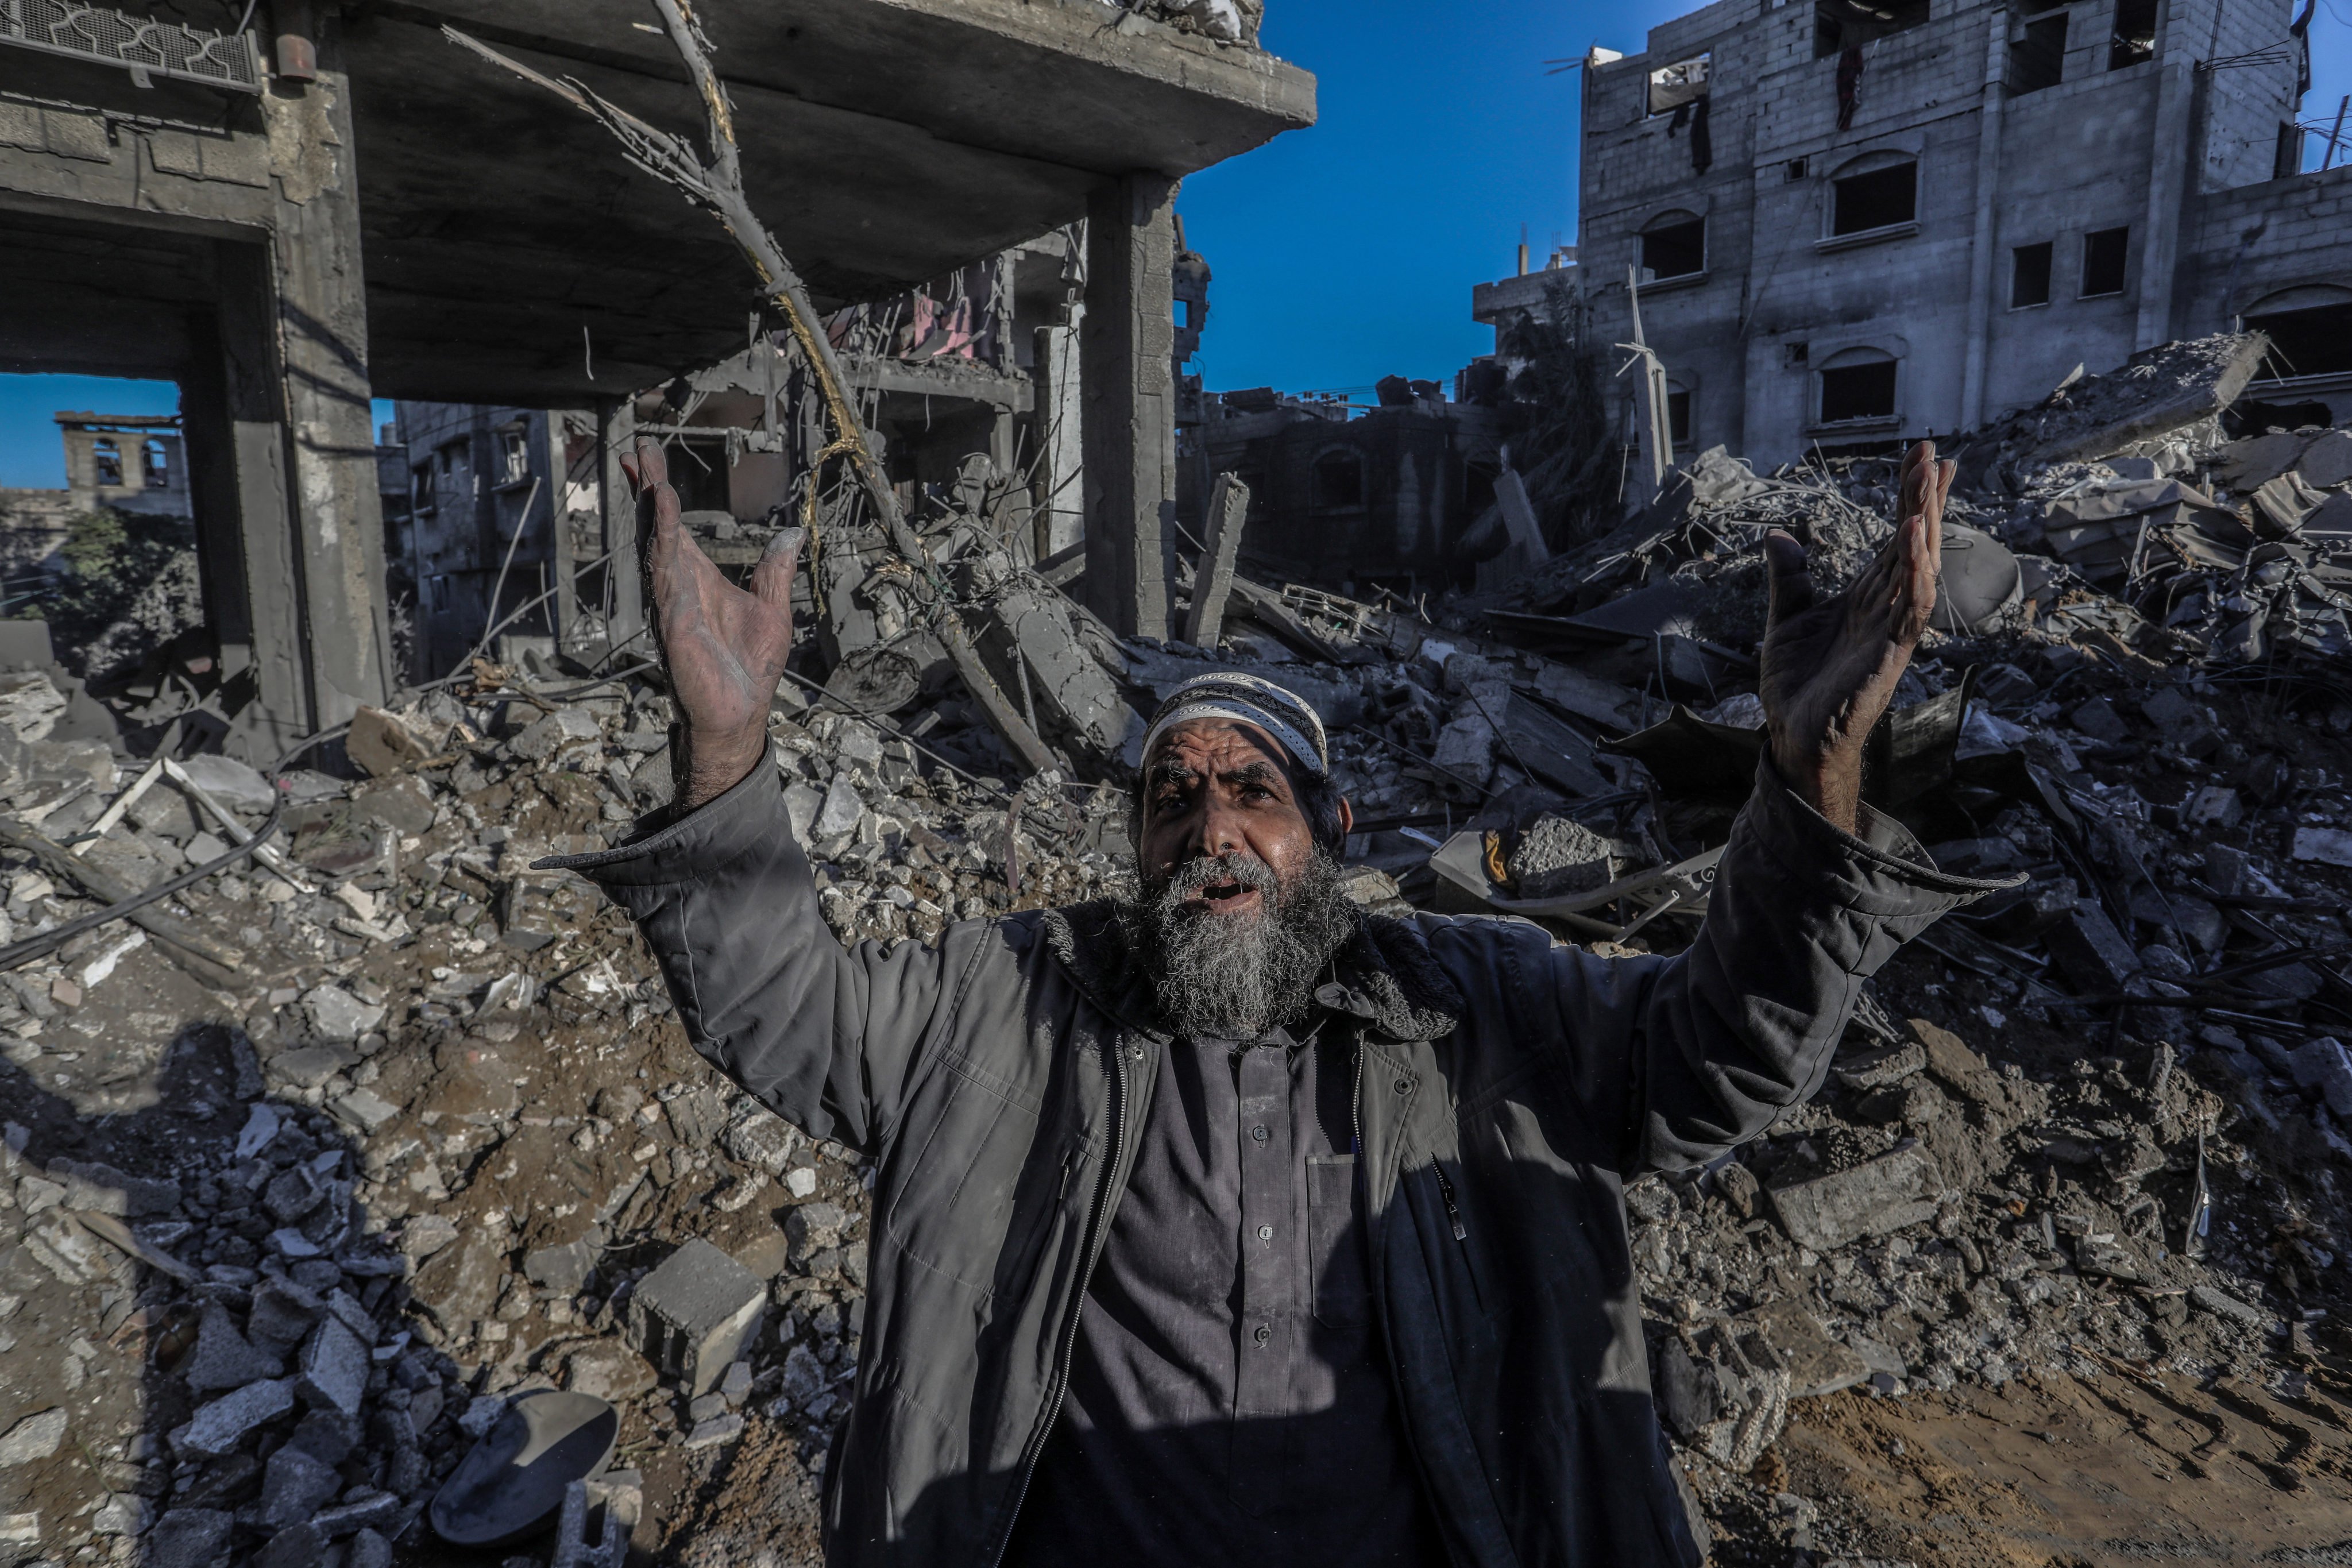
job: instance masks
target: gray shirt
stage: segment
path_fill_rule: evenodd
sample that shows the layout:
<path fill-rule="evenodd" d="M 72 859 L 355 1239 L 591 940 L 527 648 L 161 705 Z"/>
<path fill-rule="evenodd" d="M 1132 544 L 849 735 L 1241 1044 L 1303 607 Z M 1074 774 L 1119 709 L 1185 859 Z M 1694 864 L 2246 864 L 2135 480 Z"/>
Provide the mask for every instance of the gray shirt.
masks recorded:
<path fill-rule="evenodd" d="M 1343 1027 L 1314 1030 L 1304 1047 L 1278 1029 L 1256 1043 L 1177 1040 L 1164 1051 L 1132 1172 L 1083 1307 L 1063 1416 L 1043 1452 L 1006 1560 L 1017 1568 L 1246 1563 L 1254 1568 L 1335 1563 L 1418 1568 L 1444 1562 L 1392 1395 L 1373 1320 L 1353 1128 L 1353 1052 Z"/>

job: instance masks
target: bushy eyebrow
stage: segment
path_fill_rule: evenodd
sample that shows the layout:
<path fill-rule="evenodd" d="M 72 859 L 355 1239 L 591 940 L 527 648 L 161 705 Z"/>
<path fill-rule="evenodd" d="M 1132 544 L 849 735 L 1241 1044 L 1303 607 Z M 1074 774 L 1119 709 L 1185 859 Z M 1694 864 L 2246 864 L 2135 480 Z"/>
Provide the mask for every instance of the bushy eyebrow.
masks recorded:
<path fill-rule="evenodd" d="M 1231 783 L 1264 787 L 1279 794 L 1286 782 L 1282 770 L 1262 757 L 1221 773 L 1220 776 Z M 1150 787 L 1155 790 L 1166 786 L 1190 787 L 1199 784 L 1204 776 L 1200 771 L 1172 758 L 1167 758 L 1152 765 L 1147 774 Z"/>
<path fill-rule="evenodd" d="M 1235 783 L 1260 785 L 1279 792 L 1280 786 L 1286 783 L 1282 771 L 1267 761 L 1256 760 L 1232 770 L 1223 776 Z"/>
<path fill-rule="evenodd" d="M 1197 782 L 1201 775 L 1189 766 L 1172 758 L 1167 758 L 1155 764 L 1149 770 L 1148 780 L 1153 788 L 1167 784 L 1188 784 Z"/>

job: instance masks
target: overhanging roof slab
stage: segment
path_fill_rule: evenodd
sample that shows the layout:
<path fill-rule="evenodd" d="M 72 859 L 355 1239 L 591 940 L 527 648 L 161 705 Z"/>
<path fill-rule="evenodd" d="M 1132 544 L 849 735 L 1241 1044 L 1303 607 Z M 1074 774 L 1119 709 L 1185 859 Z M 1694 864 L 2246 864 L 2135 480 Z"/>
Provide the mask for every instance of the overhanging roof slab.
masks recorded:
<path fill-rule="evenodd" d="M 716 224 L 621 158 L 616 143 L 587 117 L 442 38 L 445 21 L 553 76 L 571 76 L 652 124 L 699 137 L 700 109 L 666 38 L 640 29 L 655 14 L 638 0 L 442 0 L 347 12 L 345 52 L 354 100 L 374 384 L 379 395 L 554 406 L 639 387 L 740 349 L 753 299 L 751 275 Z M 705 0 L 698 9 L 732 94 L 750 194 L 824 307 L 891 294 L 1084 216 L 1088 192 L 1106 177 L 1143 171 L 1182 176 L 1314 120 L 1314 79 L 1259 51 L 1209 44 L 1090 0 Z"/>

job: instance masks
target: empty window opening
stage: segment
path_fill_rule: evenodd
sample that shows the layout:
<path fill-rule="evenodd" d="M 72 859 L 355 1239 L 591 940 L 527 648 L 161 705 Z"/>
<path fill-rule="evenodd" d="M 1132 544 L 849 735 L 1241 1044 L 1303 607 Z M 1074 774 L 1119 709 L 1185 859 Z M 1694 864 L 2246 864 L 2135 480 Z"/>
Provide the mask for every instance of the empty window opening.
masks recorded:
<path fill-rule="evenodd" d="M 1336 448 L 1318 458 L 1311 471 L 1311 491 L 1314 507 L 1325 510 L 1355 509 L 1364 506 L 1365 493 L 1363 460 L 1357 452 Z"/>
<path fill-rule="evenodd" d="M 1801 367 L 1807 364 L 1809 357 L 1809 343 L 1805 342 L 1794 342 L 1784 344 L 1784 363 L 1790 367 Z"/>
<path fill-rule="evenodd" d="M 1706 238 L 1704 219 L 1676 211 L 1654 219 L 1641 233 L 1641 262 L 1644 282 L 1698 274 L 1706 268 Z"/>
<path fill-rule="evenodd" d="M 1867 5 L 1859 0 L 1819 0 L 1815 11 L 1814 58 L 1823 58 L 1870 43 L 1879 38 L 1924 25 L 1929 18 L 1928 0 L 1877 0 Z"/>
<path fill-rule="evenodd" d="M 1842 236 L 1914 222 L 1916 215 L 1916 163 L 1910 161 L 1834 179 L 1832 235 Z"/>
<path fill-rule="evenodd" d="M 415 466 L 412 470 L 410 492 L 411 511 L 418 515 L 433 515 L 437 510 L 436 490 L 432 466 L 428 463 Z"/>
<path fill-rule="evenodd" d="M 1895 416 L 1897 363 L 1892 357 L 1877 350 L 1859 349 L 1842 352 L 1820 370 L 1820 421 L 1824 424 L 1889 419 Z"/>
<path fill-rule="evenodd" d="M 2062 84 L 2069 18 L 2063 10 L 2058 14 L 2025 23 L 2010 45 L 2008 84 L 2011 93 L 2022 95 Z"/>
<path fill-rule="evenodd" d="M 141 447 L 142 479 L 145 486 L 151 489 L 168 489 L 172 483 L 168 448 L 161 439 L 151 437 L 142 442 Z"/>
<path fill-rule="evenodd" d="M 2279 123 L 2274 155 L 2273 179 L 2289 178 L 2302 172 L 2304 131 L 2297 123 L 2290 121 Z"/>
<path fill-rule="evenodd" d="M 524 433 L 519 430 L 501 430 L 499 434 L 500 483 L 507 486 L 520 483 L 530 478 L 527 445 Z"/>
<path fill-rule="evenodd" d="M 2111 71 L 2143 63 L 2154 57 L 2158 25 L 2158 0 L 2116 0 L 2116 10 L 2107 67 Z"/>
<path fill-rule="evenodd" d="M 2352 372 L 2352 299 L 2343 302 L 2249 314 L 2243 319 L 2246 331 L 2264 332 L 2271 340 L 2271 350 L 2259 374 L 2265 380 Z"/>
<path fill-rule="evenodd" d="M 2011 308 L 2016 309 L 2047 304 L 2050 300 L 2053 246 L 2052 241 L 2013 247 Z"/>
<path fill-rule="evenodd" d="M 1791 183 L 1801 181 L 1807 177 L 1807 159 L 1801 157 L 1787 162 L 1785 168 L 1785 178 L 1787 182 Z"/>
<path fill-rule="evenodd" d="M 1652 116 L 1665 113 L 1708 96 L 1711 54 L 1703 53 L 1649 72 L 1647 111 Z"/>
<path fill-rule="evenodd" d="M 1670 387 L 1667 395 L 1668 430 L 1670 444 L 1677 448 L 1691 445 L 1692 417 L 1692 395 L 1688 390 Z"/>
<path fill-rule="evenodd" d="M 2080 296 L 2085 299 L 2121 294 L 2125 289 L 2128 248 L 2129 228 L 2122 227 L 2087 233 L 2084 237 Z"/>
<path fill-rule="evenodd" d="M 111 438 L 99 438 L 93 444 L 92 452 L 95 473 L 95 485 L 100 488 L 116 488 L 123 485 L 123 467 L 119 445 Z"/>

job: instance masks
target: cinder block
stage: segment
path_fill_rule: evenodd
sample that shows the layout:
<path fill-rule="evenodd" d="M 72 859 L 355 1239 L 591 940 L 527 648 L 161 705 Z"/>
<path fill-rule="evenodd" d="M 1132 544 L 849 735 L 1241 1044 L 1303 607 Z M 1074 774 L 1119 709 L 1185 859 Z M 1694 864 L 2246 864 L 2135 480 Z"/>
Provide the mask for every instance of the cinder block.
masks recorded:
<path fill-rule="evenodd" d="M 632 1341 L 646 1360 L 698 1395 L 709 1391 L 757 1333 L 763 1313 L 765 1286 L 759 1277 L 713 1245 L 698 1238 L 688 1241 L 640 1282 L 629 1299 L 625 1317 Z"/>

